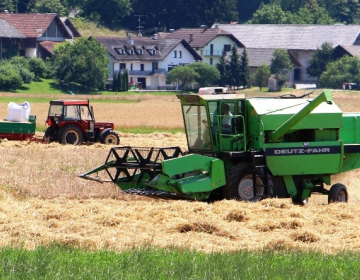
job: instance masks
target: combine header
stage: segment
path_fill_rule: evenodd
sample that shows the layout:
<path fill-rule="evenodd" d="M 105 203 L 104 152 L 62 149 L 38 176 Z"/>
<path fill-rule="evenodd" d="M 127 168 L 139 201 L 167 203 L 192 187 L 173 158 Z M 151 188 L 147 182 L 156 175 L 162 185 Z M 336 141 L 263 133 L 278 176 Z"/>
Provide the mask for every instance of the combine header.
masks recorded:
<path fill-rule="evenodd" d="M 178 197 L 195 200 L 224 199 L 235 199 L 254 202 L 266 197 L 291 197 L 294 203 L 305 204 L 313 192 L 328 195 L 328 202 L 348 202 L 347 188 L 342 183 L 331 184 L 331 175 L 352 170 L 360 167 L 360 113 L 343 113 L 333 101 L 330 90 L 325 90 L 314 99 L 310 99 L 308 94 L 300 97 L 290 96 L 255 98 L 247 98 L 242 94 L 225 94 L 209 95 L 187 94 L 178 95 L 181 104 L 188 146 L 188 151 L 184 154 L 178 147 L 164 148 L 142 148 L 120 147 L 112 148 L 104 164 L 86 173 L 78 176 L 86 179 L 115 183 L 126 192 L 173 197 Z M 104 180 L 102 175 L 109 179 Z"/>

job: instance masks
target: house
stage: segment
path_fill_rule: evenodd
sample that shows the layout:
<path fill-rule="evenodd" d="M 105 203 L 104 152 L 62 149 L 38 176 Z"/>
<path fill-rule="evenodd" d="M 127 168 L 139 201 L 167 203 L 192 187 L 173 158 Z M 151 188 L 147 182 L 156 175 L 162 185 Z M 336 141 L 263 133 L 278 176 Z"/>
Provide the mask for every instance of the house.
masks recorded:
<path fill-rule="evenodd" d="M 339 45 L 344 46 L 353 46 L 360 45 L 360 25 L 324 25 L 292 24 L 221 24 L 217 23 L 212 26 L 213 29 L 222 29 L 232 34 L 245 46 L 247 50 L 256 49 L 259 55 L 259 49 L 265 53 L 269 54 L 269 50 L 278 49 L 286 49 L 295 63 L 293 76 L 295 82 L 308 83 L 314 83 L 319 79 L 310 77 L 306 74 L 306 70 L 310 65 L 310 61 L 315 52 L 319 49 L 323 43 L 327 42 L 332 43 L 334 48 Z M 251 65 L 250 61 L 256 61 L 259 65 L 259 58 L 255 58 L 253 54 L 249 50 L 249 65 L 254 67 L 257 65 Z M 264 55 L 264 62 L 269 64 L 268 55 Z"/>
<path fill-rule="evenodd" d="M 3 53 L 6 58 L 6 54 L 11 51 L 11 48 L 13 44 L 13 42 L 25 38 L 25 36 L 19 32 L 16 28 L 7 22 L 1 19 L 0 20 L 0 60 L 4 59 L 3 58 Z"/>
<path fill-rule="evenodd" d="M 230 33 L 226 31 L 219 28 L 207 28 L 205 25 L 201 28 L 182 28 L 175 31 L 170 32 L 165 38 L 172 39 L 184 39 L 202 58 L 203 62 L 213 65 L 217 64 L 222 56 L 230 53 L 232 47 L 235 46 L 238 48 L 244 48 L 244 45 L 235 37 Z"/>
<path fill-rule="evenodd" d="M 53 13 L 44 14 L 32 13 L 0 13 L 0 19 L 10 25 L 22 35 L 21 39 L 15 36 L 10 39 L 15 40 L 20 44 L 20 55 L 28 57 L 37 57 L 44 58 L 51 55 L 51 52 L 54 44 L 67 40 L 71 40 L 75 37 L 80 37 L 80 35 L 70 21 L 61 18 Z M 52 45 L 52 47 L 48 46 Z"/>
<path fill-rule="evenodd" d="M 189 45 L 184 39 L 169 39 L 167 38 L 161 39 L 138 37 L 133 37 L 130 35 L 127 37 L 95 37 L 96 40 L 105 47 L 108 53 L 109 63 L 109 84 L 113 79 L 114 75 L 125 69 L 129 71 L 129 82 L 135 82 L 141 85 L 141 89 L 153 90 L 174 89 L 173 85 L 166 83 L 166 74 L 174 67 L 180 65 L 184 65 L 202 60 L 201 58 Z"/>

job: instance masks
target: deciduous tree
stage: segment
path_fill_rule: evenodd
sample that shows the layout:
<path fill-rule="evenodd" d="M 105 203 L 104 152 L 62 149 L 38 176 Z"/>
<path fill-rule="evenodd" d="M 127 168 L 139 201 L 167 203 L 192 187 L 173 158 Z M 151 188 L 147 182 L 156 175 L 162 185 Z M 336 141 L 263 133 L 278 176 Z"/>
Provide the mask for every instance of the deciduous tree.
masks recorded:
<path fill-rule="evenodd" d="M 187 66 L 176 66 L 168 72 L 166 78 L 169 83 L 174 83 L 178 85 L 182 91 L 185 91 L 187 86 L 188 85 L 193 82 L 194 82 L 198 75 L 191 67 Z"/>
<path fill-rule="evenodd" d="M 198 75 L 195 78 L 195 82 L 201 87 L 212 85 L 217 82 L 220 78 L 220 74 L 218 70 L 215 66 L 208 64 L 204 62 L 196 62 L 188 65 L 188 67 L 192 68 Z"/>
<path fill-rule="evenodd" d="M 81 84 L 84 88 L 86 86 L 92 88 L 102 88 L 106 82 L 108 74 L 108 60 L 106 56 L 107 52 L 105 48 L 101 45 L 93 38 L 85 39 L 87 38 L 80 38 L 73 43 L 65 42 L 60 44 L 54 48 L 54 53 L 53 57 L 56 77 L 60 80 L 64 80 L 66 82 L 73 82 Z"/>

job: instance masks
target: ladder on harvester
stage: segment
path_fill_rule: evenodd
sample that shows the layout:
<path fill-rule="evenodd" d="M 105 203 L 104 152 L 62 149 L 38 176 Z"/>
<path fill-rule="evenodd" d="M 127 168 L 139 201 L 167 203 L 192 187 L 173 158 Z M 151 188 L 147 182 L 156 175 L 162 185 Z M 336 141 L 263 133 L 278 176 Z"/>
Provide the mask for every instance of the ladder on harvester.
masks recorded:
<path fill-rule="evenodd" d="M 264 197 L 271 196 L 272 194 L 272 189 L 270 185 L 269 184 L 269 175 L 268 175 L 265 150 L 257 151 L 252 150 L 251 153 L 252 163 L 253 177 L 253 181 L 254 199 L 257 201 Z"/>

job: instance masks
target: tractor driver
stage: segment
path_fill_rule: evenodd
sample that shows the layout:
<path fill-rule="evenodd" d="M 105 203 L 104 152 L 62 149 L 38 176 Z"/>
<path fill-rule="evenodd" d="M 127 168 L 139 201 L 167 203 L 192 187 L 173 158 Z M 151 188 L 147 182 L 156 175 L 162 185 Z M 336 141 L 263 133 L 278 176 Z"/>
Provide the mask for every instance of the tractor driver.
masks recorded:
<path fill-rule="evenodd" d="M 224 103 L 221 107 L 222 111 L 221 109 L 222 118 L 221 116 L 222 132 L 224 134 L 231 134 L 232 132 L 232 118 L 233 116 L 230 111 L 230 107 L 228 104 Z M 213 120 L 214 128 L 215 133 L 218 133 L 217 124 L 217 120 L 218 122 L 216 111 L 213 116 Z"/>

